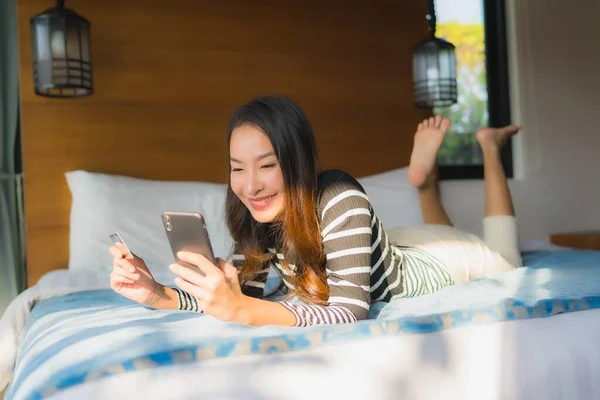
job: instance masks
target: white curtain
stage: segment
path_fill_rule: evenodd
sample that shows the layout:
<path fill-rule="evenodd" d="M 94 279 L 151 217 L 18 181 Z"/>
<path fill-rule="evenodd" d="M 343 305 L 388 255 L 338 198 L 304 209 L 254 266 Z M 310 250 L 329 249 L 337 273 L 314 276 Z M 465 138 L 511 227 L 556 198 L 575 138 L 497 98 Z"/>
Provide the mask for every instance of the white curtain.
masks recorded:
<path fill-rule="evenodd" d="M 24 230 L 22 192 L 22 183 L 20 171 L 19 110 L 17 33 L 15 0 L 0 0 L 0 7 L 0 315 L 9 303 L 23 288 L 25 274 L 24 265 Z"/>

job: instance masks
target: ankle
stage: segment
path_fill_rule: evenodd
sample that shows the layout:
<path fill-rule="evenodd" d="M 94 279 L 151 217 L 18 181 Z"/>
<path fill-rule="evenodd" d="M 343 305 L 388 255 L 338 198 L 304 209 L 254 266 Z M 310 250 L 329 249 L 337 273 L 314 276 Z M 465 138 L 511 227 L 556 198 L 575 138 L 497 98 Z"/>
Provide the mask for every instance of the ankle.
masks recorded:
<path fill-rule="evenodd" d="M 437 179 L 433 179 L 433 177 L 429 176 L 422 185 L 417 188 L 419 194 L 427 194 L 432 195 L 439 196 L 439 188 Z"/>
<path fill-rule="evenodd" d="M 484 157 L 499 157 L 503 146 L 499 145 L 495 143 L 483 143 L 485 144 L 480 144 L 481 149 Z"/>

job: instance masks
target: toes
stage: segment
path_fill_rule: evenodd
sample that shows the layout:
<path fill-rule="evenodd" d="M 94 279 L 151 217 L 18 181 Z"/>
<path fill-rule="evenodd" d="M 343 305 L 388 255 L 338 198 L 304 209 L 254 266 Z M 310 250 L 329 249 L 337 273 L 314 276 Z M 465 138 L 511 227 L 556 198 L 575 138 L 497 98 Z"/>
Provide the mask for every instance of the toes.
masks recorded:
<path fill-rule="evenodd" d="M 424 127 L 423 123 L 419 123 L 418 128 L 417 126 L 417 131 L 420 131 L 425 128 Z"/>
<path fill-rule="evenodd" d="M 435 119 L 434 117 L 430 117 L 429 120 L 429 127 L 435 127 Z"/>
<path fill-rule="evenodd" d="M 498 131 L 502 133 L 500 134 L 507 135 L 513 135 L 517 133 L 520 129 L 520 126 L 514 125 L 509 125 L 502 128 L 499 128 Z"/>
<path fill-rule="evenodd" d="M 429 126 L 429 124 L 428 119 L 425 119 L 421 124 L 423 128 L 428 128 Z"/>
<path fill-rule="evenodd" d="M 436 115 L 435 118 L 435 127 L 439 129 L 441 125 L 442 119 L 443 118 L 439 115 Z"/>
<path fill-rule="evenodd" d="M 440 123 L 440 128 L 445 131 L 448 130 L 451 124 L 451 123 L 450 119 L 444 118 L 443 118 Z"/>
<path fill-rule="evenodd" d="M 521 126 L 519 125 L 514 125 L 514 124 L 507 127 L 509 128 L 509 132 L 513 133 L 517 133 L 521 128 Z"/>

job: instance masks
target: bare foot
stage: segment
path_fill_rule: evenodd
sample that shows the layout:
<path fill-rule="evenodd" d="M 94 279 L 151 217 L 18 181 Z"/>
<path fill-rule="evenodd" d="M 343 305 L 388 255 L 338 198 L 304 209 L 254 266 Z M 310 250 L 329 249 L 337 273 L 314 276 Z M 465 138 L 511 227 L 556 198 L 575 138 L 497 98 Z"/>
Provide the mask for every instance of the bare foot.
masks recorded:
<path fill-rule="evenodd" d="M 414 141 L 408 173 L 409 182 L 416 188 L 423 186 L 434 171 L 437 159 L 438 151 L 450 126 L 450 120 L 438 115 L 425 120 L 419 124 L 414 137 Z"/>
<path fill-rule="evenodd" d="M 483 151 L 484 150 L 500 150 L 504 145 L 509 138 L 514 135 L 520 130 L 520 126 L 513 125 L 509 125 L 501 128 L 491 128 L 489 127 L 481 129 L 476 133 L 476 137 Z"/>

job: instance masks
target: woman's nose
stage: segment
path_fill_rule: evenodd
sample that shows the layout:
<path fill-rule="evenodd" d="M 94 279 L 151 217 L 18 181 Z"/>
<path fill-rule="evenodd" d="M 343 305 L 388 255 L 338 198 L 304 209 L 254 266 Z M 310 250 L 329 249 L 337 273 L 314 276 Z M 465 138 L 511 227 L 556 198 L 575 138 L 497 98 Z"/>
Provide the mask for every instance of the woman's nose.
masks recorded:
<path fill-rule="evenodd" d="M 256 172 L 250 172 L 252 173 L 248 174 L 248 179 L 246 183 L 246 193 L 249 195 L 254 195 L 259 192 L 262 188 L 262 185 L 258 175 Z"/>

